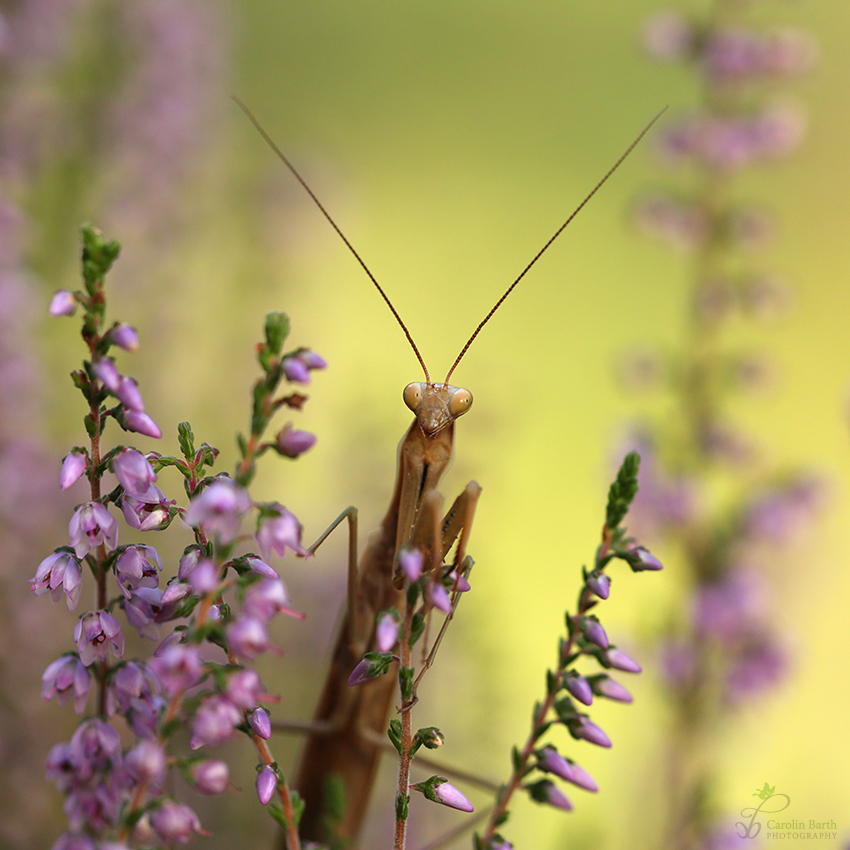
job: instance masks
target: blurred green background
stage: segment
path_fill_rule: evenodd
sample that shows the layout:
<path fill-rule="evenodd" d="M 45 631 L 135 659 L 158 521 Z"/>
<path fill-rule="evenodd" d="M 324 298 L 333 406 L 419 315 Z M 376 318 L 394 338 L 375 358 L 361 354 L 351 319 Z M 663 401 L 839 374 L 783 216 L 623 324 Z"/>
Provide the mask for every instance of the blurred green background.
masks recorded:
<path fill-rule="evenodd" d="M 282 309 L 293 318 L 292 343 L 311 346 L 328 360 L 295 424 L 318 434 L 317 446 L 296 463 L 264 463 L 256 495 L 281 500 L 302 519 L 310 540 L 347 504 L 360 506 L 362 534 L 376 525 L 391 491 L 397 442 L 410 421 L 400 390 L 421 375 L 402 334 L 345 247 L 228 97 L 238 93 L 304 175 L 390 295 L 438 380 L 493 302 L 659 108 L 689 106 L 698 92 L 692 73 L 645 58 L 639 33 L 656 2 L 460 2 L 407 0 L 206 3 L 138 0 L 132 4 L 12 4 L 8 15 L 46 15 L 34 29 L 37 48 L 61 13 L 63 46 L 41 67 L 17 44 L 6 45 L 4 137 L 24 136 L 21 170 L 5 175 L 8 197 L 23 213 L 20 245 L 32 304 L 20 344 L 38 344 L 39 422 L 19 425 L 52 442 L 55 462 L 81 437 L 79 400 L 64 377 L 82 356 L 74 321 L 45 318 L 52 290 L 77 287 L 77 226 L 90 219 L 125 246 L 112 280 L 111 316 L 138 326 L 142 348 L 118 364 L 139 379 L 149 411 L 167 434 L 160 451 L 170 450 L 178 421 L 189 418 L 198 437 L 222 449 L 221 468 L 232 468 L 235 430 L 246 428 L 253 352 L 265 311 Z M 624 354 L 639 344 L 675 348 L 687 329 L 688 260 L 637 234 L 628 213 L 638 191 L 676 178 L 659 169 L 650 141 L 642 145 L 534 269 L 478 339 L 452 380 L 474 392 L 475 407 L 456 430 L 456 460 L 442 490 L 451 498 L 473 477 L 485 488 L 473 529 L 474 581 L 427 688 L 416 722 L 440 725 L 447 737 L 445 761 L 503 778 L 511 745 L 522 740 L 568 607 L 574 607 L 580 567 L 594 556 L 608 483 L 628 424 L 663 412 L 663 401 L 621 391 L 614 373 Z M 774 210 L 781 227 L 764 265 L 781 270 L 795 285 L 794 311 L 780 324 L 740 332 L 777 367 L 770 391 L 741 397 L 730 415 L 757 435 L 767 457 L 780 468 L 812 467 L 829 480 L 829 501 L 814 532 L 769 578 L 776 623 L 792 648 L 792 671 L 783 685 L 717 729 L 718 800 L 735 817 L 765 780 L 791 796 L 797 813 L 838 822 L 840 839 L 850 835 L 846 664 L 848 579 L 845 530 L 850 519 L 848 400 L 850 377 L 847 169 L 850 10 L 841 4 L 753 3 L 755 19 L 804 27 L 820 42 L 817 67 L 791 89 L 809 112 L 809 134 L 796 156 L 741 178 L 742 192 Z M 628 682 L 636 703 L 594 706 L 591 714 L 615 742 L 611 751 L 557 741 L 599 781 L 600 794 L 571 793 L 577 811 L 569 815 L 519 802 L 508 833 L 523 847 L 657 847 L 664 816 L 662 768 L 665 710 L 659 695 L 652 640 L 678 597 L 675 557 L 646 541 L 669 568 L 659 575 L 615 573 L 615 592 L 599 613 L 610 635 L 644 663 L 645 675 Z M 283 622 L 275 636 L 288 652 L 265 665 L 270 688 L 284 694 L 275 716 L 309 716 L 318 629 L 331 626 L 342 594 L 344 543 L 341 534 L 313 562 L 282 565 L 296 604 L 309 612 L 308 626 Z M 228 847 L 254 829 L 258 846 L 273 830 L 254 800 L 251 754 L 243 754 L 242 792 L 201 811 L 211 847 Z M 7 807 L 9 842 L 47 847 L 61 825 L 60 796 L 41 782 L 39 766 L 26 797 L 39 825 Z M 68 647 L 74 616 L 41 600 L 31 622 L 46 662 Z M 71 712 L 27 701 L 37 751 L 3 756 L 40 761 Z M 27 572 L 13 579 L 22 584 L 55 543 L 45 534 Z M 41 667 L 31 669 L 14 686 L 37 692 Z M 414 804 L 413 817 L 441 820 L 442 813 Z M 164 474 L 159 484 L 175 496 L 180 484 Z M 73 492 L 63 503 L 65 512 L 83 496 Z M 278 748 L 290 759 L 294 742 Z"/>

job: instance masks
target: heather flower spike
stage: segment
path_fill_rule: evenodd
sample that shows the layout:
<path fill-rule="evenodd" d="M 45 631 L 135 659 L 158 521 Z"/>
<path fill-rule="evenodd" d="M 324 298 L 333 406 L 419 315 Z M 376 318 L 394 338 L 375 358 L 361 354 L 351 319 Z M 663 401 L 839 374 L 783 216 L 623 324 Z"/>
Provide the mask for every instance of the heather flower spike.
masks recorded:
<path fill-rule="evenodd" d="M 568 811 L 573 808 L 571 801 L 548 778 L 524 785 L 525 778 L 535 768 L 593 792 L 598 790 L 597 783 L 584 769 L 541 739 L 553 724 L 562 724 L 576 741 L 585 741 L 604 748 L 612 747 L 607 734 L 585 714 L 579 713 L 573 700 L 591 706 L 595 694 L 624 702 L 632 700 L 627 691 L 603 672 L 584 671 L 584 665 L 595 664 L 597 668 L 618 665 L 639 669 L 634 661 L 609 644 L 608 635 L 599 620 L 598 607 L 609 595 L 610 580 L 604 570 L 630 546 L 629 552 L 636 548 L 621 524 L 637 491 L 637 477 L 640 457 L 631 451 L 625 458 L 609 491 L 601 544 L 597 549 L 592 569 L 582 568 L 577 612 L 566 614 L 566 633 L 558 642 L 558 668 L 547 672 L 545 697 L 534 706 L 532 727 L 524 745 L 515 747 L 513 753 L 513 772 L 499 799 L 482 837 L 476 836 L 476 847 L 497 848 L 504 840 L 497 831 L 507 816 L 510 798 L 517 788 L 523 787 L 534 800 Z"/>

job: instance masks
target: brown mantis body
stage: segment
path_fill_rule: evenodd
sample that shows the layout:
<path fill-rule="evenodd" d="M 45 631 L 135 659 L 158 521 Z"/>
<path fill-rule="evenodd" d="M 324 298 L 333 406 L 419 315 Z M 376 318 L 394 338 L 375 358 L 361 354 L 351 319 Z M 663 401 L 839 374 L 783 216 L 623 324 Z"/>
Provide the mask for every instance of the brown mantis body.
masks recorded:
<path fill-rule="evenodd" d="M 427 553 L 426 561 L 439 566 L 459 535 L 455 563 L 463 559 L 466 539 L 480 488 L 471 481 L 440 523 L 441 497 L 436 489 L 452 458 L 454 420 L 471 407 L 472 395 L 466 390 L 449 386 L 448 380 L 480 331 L 529 270 L 629 154 L 662 114 L 656 115 L 511 284 L 474 331 L 456 359 L 443 384 L 432 384 L 423 360 L 407 328 L 377 280 L 308 186 L 241 101 L 234 98 L 256 128 L 309 194 L 368 275 L 403 330 L 425 373 L 426 383 L 407 385 L 403 398 L 417 416 L 399 445 L 397 476 L 388 512 L 362 554 L 357 575 L 349 565 L 349 602 L 331 660 L 331 666 L 314 715 L 314 727 L 307 738 L 295 784 L 306 804 L 299 831 L 304 840 L 356 846 L 375 776 L 396 683 L 394 676 L 386 675 L 356 687 L 348 686 L 348 678 L 365 653 L 375 647 L 375 614 L 390 607 L 402 608 L 405 593 L 396 577 L 399 550 L 413 544 Z M 325 782 L 334 775 L 344 789 L 344 805 L 334 824 L 325 802 Z"/>

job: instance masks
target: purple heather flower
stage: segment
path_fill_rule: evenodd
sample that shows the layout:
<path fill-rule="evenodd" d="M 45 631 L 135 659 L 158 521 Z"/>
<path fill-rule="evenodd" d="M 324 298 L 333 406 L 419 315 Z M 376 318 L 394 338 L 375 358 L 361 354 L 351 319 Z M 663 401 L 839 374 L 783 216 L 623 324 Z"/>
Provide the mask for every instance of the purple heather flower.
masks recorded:
<path fill-rule="evenodd" d="M 125 493 L 120 496 L 119 503 L 126 522 L 130 527 L 142 531 L 160 530 L 169 519 L 169 508 L 177 503 L 175 501 L 166 499 L 165 495 L 158 487 L 151 485 L 143 495 L 136 496 Z"/>
<path fill-rule="evenodd" d="M 387 672 L 389 661 L 392 657 L 389 653 L 378 654 L 376 653 L 368 653 L 356 666 L 350 675 L 348 681 L 348 685 L 353 687 L 367 682 Z"/>
<path fill-rule="evenodd" d="M 133 496 L 142 497 L 146 495 L 150 487 L 157 479 L 156 475 L 147 458 L 140 452 L 134 449 L 122 448 L 112 457 L 112 469 L 125 492 Z"/>
<path fill-rule="evenodd" d="M 50 749 L 45 762 L 45 775 L 48 780 L 54 783 L 61 792 L 68 793 L 76 785 L 76 768 L 72 757 L 70 743 L 62 742 L 55 745 Z"/>
<path fill-rule="evenodd" d="M 582 619 L 581 626 L 583 633 L 588 640 L 603 649 L 608 649 L 609 643 L 606 632 L 598 620 L 593 617 L 586 617 Z"/>
<path fill-rule="evenodd" d="M 327 369 L 327 362 L 319 355 L 311 349 L 300 349 L 297 356 L 310 370 Z"/>
<path fill-rule="evenodd" d="M 260 522 L 256 537 L 264 557 L 268 559 L 273 551 L 280 556 L 284 555 L 287 548 L 302 556 L 308 556 L 308 552 L 301 544 L 302 526 L 295 516 L 283 506 L 278 503 L 273 503 L 270 507 L 273 513 L 264 517 Z"/>
<path fill-rule="evenodd" d="M 294 610 L 289 605 L 289 599 L 284 583 L 278 578 L 273 579 L 264 579 L 250 586 L 246 592 L 243 610 L 245 615 L 267 621 L 280 612 L 296 619 L 304 619 L 306 614 Z"/>
<path fill-rule="evenodd" d="M 195 594 L 199 596 L 203 596 L 216 590 L 219 586 L 221 580 L 219 567 L 211 559 L 203 558 L 198 561 L 189 577 L 188 582 Z"/>
<path fill-rule="evenodd" d="M 115 783 L 101 784 L 90 787 L 78 787 L 67 796 L 64 807 L 70 828 L 75 831 L 86 829 L 99 833 L 112 829 L 117 822 L 125 796 Z"/>
<path fill-rule="evenodd" d="M 202 557 L 202 553 L 200 548 L 196 543 L 187 547 L 179 562 L 177 577 L 183 581 L 187 581 Z"/>
<path fill-rule="evenodd" d="M 424 556 L 420 549 L 403 549 L 399 554 L 399 561 L 402 569 L 410 582 L 415 582 L 421 577 L 424 563 Z"/>
<path fill-rule="evenodd" d="M 172 579 L 163 591 L 162 596 L 160 601 L 163 606 L 175 606 L 184 599 L 192 594 L 192 589 L 188 583 L 176 579 Z"/>
<path fill-rule="evenodd" d="M 60 474 L 60 489 L 66 490 L 79 480 L 86 471 L 88 464 L 88 459 L 86 455 L 79 451 L 72 451 L 65 456 Z"/>
<path fill-rule="evenodd" d="M 159 574 L 162 570 L 162 564 L 159 554 L 153 547 L 139 544 L 127 546 L 117 557 L 114 568 L 116 580 L 125 597 L 129 599 L 132 592 L 142 587 L 154 588 L 158 586 Z"/>
<path fill-rule="evenodd" d="M 776 685 L 786 673 L 788 665 L 787 653 L 770 634 L 752 635 L 733 659 L 726 674 L 726 697 L 733 703 L 741 703 L 751 698 L 756 693 L 767 689 Z"/>
<path fill-rule="evenodd" d="M 384 652 L 390 652 L 398 640 L 399 628 L 400 625 L 399 616 L 396 612 L 384 611 L 379 616 L 377 624 L 376 637 L 377 646 L 379 651 Z"/>
<path fill-rule="evenodd" d="M 258 674 L 253 669 L 243 668 L 228 675 L 225 695 L 231 703 L 244 710 L 251 710 L 259 703 L 264 692 L 264 688 Z"/>
<path fill-rule="evenodd" d="M 70 541 L 78 558 L 82 558 L 92 549 L 102 544 L 109 549 L 114 549 L 117 543 L 118 531 L 117 523 L 105 506 L 97 502 L 89 502 L 80 506 L 75 512 L 69 524 L 69 531 Z"/>
<path fill-rule="evenodd" d="M 627 703 L 631 703 L 633 700 L 631 693 L 617 681 L 609 676 L 602 676 L 593 680 L 592 687 L 595 694 L 617 701 Z"/>
<path fill-rule="evenodd" d="M 645 571 L 650 570 L 654 571 L 663 569 L 662 563 L 645 548 L 639 546 L 630 551 L 628 557 L 628 562 L 634 572 Z"/>
<path fill-rule="evenodd" d="M 143 411 L 130 408 L 123 410 L 123 422 L 128 430 L 134 432 L 156 439 L 160 439 L 162 435 L 161 429 L 151 417 Z"/>
<path fill-rule="evenodd" d="M 133 708 L 140 711 L 143 704 L 148 707 L 153 706 L 159 692 L 159 683 L 145 664 L 139 661 L 132 661 L 118 666 L 108 681 L 106 705 L 107 714 L 111 716 L 117 711 L 125 714 Z"/>
<path fill-rule="evenodd" d="M 429 603 L 434 607 L 446 614 L 451 613 L 451 600 L 448 592 L 440 580 L 436 580 L 428 583 L 427 588 L 427 598 Z"/>
<path fill-rule="evenodd" d="M 69 610 L 75 610 L 78 603 L 82 581 L 80 563 L 74 555 L 65 551 L 58 551 L 45 558 L 38 566 L 35 576 L 30 580 L 32 589 L 36 596 L 40 596 L 50 591 L 52 602 L 59 603 L 64 593 Z"/>
<path fill-rule="evenodd" d="M 224 761 L 211 759 L 193 764 L 190 771 L 194 784 L 195 790 L 202 794 L 210 796 L 224 793 L 229 786 L 230 781 L 228 765 Z"/>
<path fill-rule="evenodd" d="M 569 723 L 569 730 L 573 737 L 581 738 L 599 746 L 606 747 L 612 747 L 611 741 L 603 730 L 584 716 L 578 716 L 575 720 Z"/>
<path fill-rule="evenodd" d="M 129 623 L 138 630 L 140 636 L 156 641 L 160 635 L 155 624 L 164 622 L 169 619 L 173 613 L 173 607 L 162 605 L 163 591 L 158 588 L 140 587 L 131 593 L 130 597 L 124 600 L 124 606 L 125 614 Z"/>
<path fill-rule="evenodd" d="M 553 783 L 548 780 L 543 780 L 533 785 L 533 795 L 534 799 L 548 804 L 565 811 L 572 811 L 573 805 L 563 792 Z"/>
<path fill-rule="evenodd" d="M 46 669 L 42 676 L 41 697 L 47 701 L 56 696 L 58 704 L 65 705 L 73 695 L 76 714 L 82 714 L 85 709 L 91 681 L 87 667 L 75 655 L 66 655 L 52 662 Z"/>
<path fill-rule="evenodd" d="M 258 708 L 248 714 L 248 722 L 252 730 L 263 740 L 267 740 L 271 737 L 272 731 L 270 717 L 268 711 L 262 708 Z"/>
<path fill-rule="evenodd" d="M 74 639 L 82 662 L 85 666 L 89 666 L 96 660 L 105 660 L 110 646 L 113 655 L 117 658 L 122 658 L 124 651 L 124 639 L 119 622 L 110 614 L 104 610 L 99 610 L 94 612 L 86 613 L 78 620 L 74 630 Z"/>
<path fill-rule="evenodd" d="M 582 703 L 586 705 L 591 705 L 593 701 L 593 693 L 590 685 L 586 679 L 575 671 L 569 671 L 566 676 L 565 681 L 565 686 L 569 693 Z"/>
<path fill-rule="evenodd" d="M 150 815 L 150 823 L 157 836 L 165 843 L 174 843 L 187 844 L 192 838 L 194 833 L 205 834 L 201 827 L 199 818 L 189 806 L 172 800 L 166 800 Z"/>
<path fill-rule="evenodd" d="M 283 456 L 294 459 L 312 447 L 316 441 L 316 436 L 309 432 L 292 428 L 289 422 L 277 435 L 275 444 L 278 452 Z"/>
<path fill-rule="evenodd" d="M 554 774 L 567 781 L 592 792 L 598 791 L 598 786 L 591 776 L 580 766 L 560 755 L 554 747 L 547 746 L 536 753 L 538 760 L 538 767 L 543 770 Z"/>
<path fill-rule="evenodd" d="M 807 69 L 813 61 L 816 52 L 814 42 L 803 33 L 789 28 L 765 32 L 758 32 L 741 28 L 728 28 L 715 31 L 703 48 L 702 62 L 706 76 L 715 84 L 734 83 L 763 77 L 794 76 Z"/>
<path fill-rule="evenodd" d="M 409 789 L 420 791 L 427 799 L 458 810 L 469 813 L 474 811 L 474 807 L 462 792 L 442 777 L 435 776 L 423 782 L 411 785 Z"/>
<path fill-rule="evenodd" d="M 248 660 L 252 660 L 268 650 L 277 651 L 276 647 L 270 642 L 265 622 L 254 617 L 242 616 L 229 624 L 226 629 L 226 634 L 229 650 L 237 657 Z"/>
<path fill-rule="evenodd" d="M 247 556 L 245 561 L 251 570 L 259 575 L 269 579 L 279 579 L 279 574 L 274 568 L 256 556 Z"/>
<path fill-rule="evenodd" d="M 612 647 L 601 654 L 601 659 L 605 667 L 610 667 L 631 673 L 639 673 L 643 670 L 638 663 L 625 653 L 616 648 Z"/>
<path fill-rule="evenodd" d="M 167 764 L 166 754 L 161 745 L 151 740 L 143 740 L 126 753 L 124 759 L 124 765 L 131 777 L 138 783 L 150 783 L 157 789 L 165 775 Z"/>
<path fill-rule="evenodd" d="M 310 349 L 299 349 L 295 354 L 284 358 L 282 362 L 283 371 L 288 381 L 303 384 L 310 384 L 309 372 L 315 369 L 324 369 L 327 365 L 324 359 Z"/>
<path fill-rule="evenodd" d="M 117 387 L 113 392 L 118 399 L 124 406 L 128 413 L 131 410 L 140 413 L 144 411 L 144 403 L 137 384 L 134 379 L 127 376 L 122 376 Z"/>
<path fill-rule="evenodd" d="M 453 570 L 447 574 L 448 588 L 453 592 L 458 592 L 460 593 L 467 592 L 472 588 L 466 577 Z"/>
<path fill-rule="evenodd" d="M 117 731 L 110 724 L 98 719 L 91 719 L 83 722 L 75 731 L 69 743 L 67 754 L 69 761 L 76 767 L 76 778 L 81 782 L 86 782 L 99 773 L 105 772 L 111 768 L 120 766 L 122 754 L 121 742 Z"/>
<path fill-rule="evenodd" d="M 95 375 L 111 393 L 116 393 L 121 384 L 123 377 L 118 370 L 114 362 L 111 358 L 100 358 L 92 363 L 92 369 Z"/>
<path fill-rule="evenodd" d="M 638 226 L 646 233 L 662 240 L 683 251 L 691 252 L 704 244 L 710 234 L 710 224 L 706 212 L 695 203 L 690 203 L 659 193 L 641 199 L 636 206 L 634 215 Z"/>
<path fill-rule="evenodd" d="M 514 850 L 514 845 L 497 835 L 489 843 L 490 850 Z"/>
<path fill-rule="evenodd" d="M 161 646 L 149 664 L 162 685 L 164 690 L 168 696 L 172 697 L 186 690 L 199 682 L 204 674 L 203 666 L 198 647 L 194 645 L 169 643 L 160 653 Z"/>
<path fill-rule="evenodd" d="M 310 377 L 308 368 L 298 357 L 285 357 L 282 362 L 282 367 L 287 380 L 291 382 L 300 383 L 305 385 L 310 383 Z"/>
<path fill-rule="evenodd" d="M 749 633 L 764 608 L 761 583 L 754 573 L 744 568 L 729 569 L 718 581 L 697 585 L 692 602 L 692 618 L 697 629 L 702 635 L 709 635 L 727 643 L 735 641 Z"/>
<path fill-rule="evenodd" d="M 268 804 L 273 797 L 277 789 L 278 783 L 278 777 L 273 767 L 266 765 L 257 772 L 256 787 L 259 800 L 262 805 Z"/>
<path fill-rule="evenodd" d="M 207 698 L 201 703 L 192 720 L 191 725 L 192 736 L 190 742 L 190 748 L 194 750 L 202 746 L 218 746 L 230 737 L 235 727 L 243 721 L 243 714 L 237 707 L 227 700 L 219 696 L 213 696 Z"/>
<path fill-rule="evenodd" d="M 203 526 L 207 534 L 218 538 L 220 543 L 225 544 L 232 542 L 238 534 L 242 516 L 251 508 L 251 501 L 247 491 L 228 478 L 218 478 L 192 499 L 184 515 L 184 521 L 191 527 Z"/>
<path fill-rule="evenodd" d="M 112 329 L 109 334 L 114 344 L 126 351 L 133 352 L 137 350 L 138 346 L 138 337 L 136 329 L 124 323 L 118 323 Z"/>
<path fill-rule="evenodd" d="M 589 589 L 597 596 L 602 599 L 607 599 L 609 596 L 611 579 L 604 573 L 593 571 L 588 576 L 586 582 Z"/>
<path fill-rule="evenodd" d="M 71 316 L 75 312 L 77 301 L 74 292 L 59 289 L 54 295 L 49 306 L 49 311 L 52 316 Z"/>

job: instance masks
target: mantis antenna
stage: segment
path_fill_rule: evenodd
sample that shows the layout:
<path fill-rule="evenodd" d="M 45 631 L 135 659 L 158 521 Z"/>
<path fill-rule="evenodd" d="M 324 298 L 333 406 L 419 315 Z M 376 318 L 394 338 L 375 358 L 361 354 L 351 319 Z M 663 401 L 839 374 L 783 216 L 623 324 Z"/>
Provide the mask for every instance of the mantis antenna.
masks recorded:
<path fill-rule="evenodd" d="M 405 335 L 424 372 L 426 382 L 430 384 L 430 377 L 426 364 L 407 327 L 382 287 L 359 254 L 300 174 L 275 143 L 243 101 L 235 96 L 231 97 L 246 115 L 266 142 L 299 182 L 353 255 L 374 285 L 392 313 Z M 517 285 L 576 216 L 612 175 L 666 110 L 666 105 L 644 128 L 607 172 L 536 254 L 506 290 L 478 325 L 461 350 L 448 372 L 445 380 L 446 384 L 477 336 Z"/>

